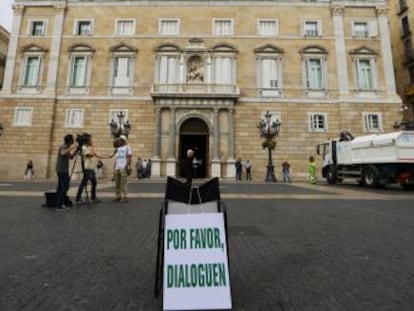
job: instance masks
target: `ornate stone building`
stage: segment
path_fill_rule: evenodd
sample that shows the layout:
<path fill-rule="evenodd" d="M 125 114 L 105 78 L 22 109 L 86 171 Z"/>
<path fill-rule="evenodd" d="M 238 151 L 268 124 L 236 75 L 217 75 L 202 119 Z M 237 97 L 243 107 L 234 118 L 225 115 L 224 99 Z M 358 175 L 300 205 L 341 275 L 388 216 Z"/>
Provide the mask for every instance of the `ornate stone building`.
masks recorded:
<path fill-rule="evenodd" d="M 397 91 L 403 100 L 400 110 L 402 114 L 402 122 L 413 122 L 414 118 L 414 63 L 413 34 L 414 18 L 413 12 L 414 8 L 414 0 L 389 0 L 389 12 L 391 40 L 396 76 L 396 81 Z M 411 129 L 414 125 L 414 124 L 411 124 Z"/>
<path fill-rule="evenodd" d="M 277 146 L 273 157 L 278 177 L 283 159 L 291 161 L 293 178 L 305 178 L 307 158 L 315 153 L 315 145 L 329 137 L 336 137 L 345 128 L 356 135 L 392 131 L 394 122 L 401 119 L 399 110 L 401 102 L 396 93 L 387 13 L 384 1 L 120 1 L 113 0 L 16 1 L 3 90 L 0 94 L 0 117 L 5 129 L 0 139 L 2 154 L 0 177 L 20 177 L 27 159 L 33 159 L 38 177 L 53 177 L 56 151 L 66 133 L 92 133 L 99 154 L 112 154 L 112 140 L 108 124 L 122 111 L 131 126 L 129 138 L 135 157 L 152 159 L 152 176 L 180 176 L 181 163 L 187 148 L 193 148 L 201 162 L 197 177 L 233 178 L 235 158 L 249 159 L 252 163 L 253 179 L 264 179 L 268 153 L 262 149 L 257 125 L 267 111 L 282 123 Z M 110 175 L 112 163 L 109 159 L 105 164 Z"/>

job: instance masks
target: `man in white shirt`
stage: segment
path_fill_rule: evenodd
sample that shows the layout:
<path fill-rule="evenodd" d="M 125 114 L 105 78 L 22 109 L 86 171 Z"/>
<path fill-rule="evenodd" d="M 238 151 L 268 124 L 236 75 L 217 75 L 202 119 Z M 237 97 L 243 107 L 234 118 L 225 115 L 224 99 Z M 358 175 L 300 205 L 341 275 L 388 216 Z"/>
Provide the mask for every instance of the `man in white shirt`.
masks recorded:
<path fill-rule="evenodd" d="M 114 201 L 121 202 L 128 202 L 127 193 L 128 171 L 130 167 L 132 159 L 132 150 L 128 144 L 126 136 L 122 135 L 119 138 L 119 144 L 114 155 L 115 157 L 116 155 L 114 171 L 115 170 L 114 178 L 115 176 L 116 190 L 116 197 Z"/>

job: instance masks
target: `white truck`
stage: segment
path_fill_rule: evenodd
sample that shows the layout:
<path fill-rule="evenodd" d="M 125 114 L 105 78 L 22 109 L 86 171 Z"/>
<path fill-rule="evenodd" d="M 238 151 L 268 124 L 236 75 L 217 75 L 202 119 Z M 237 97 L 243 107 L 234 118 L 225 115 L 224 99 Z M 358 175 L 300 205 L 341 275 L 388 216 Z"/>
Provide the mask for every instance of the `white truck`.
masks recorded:
<path fill-rule="evenodd" d="M 338 138 L 331 140 L 325 142 L 317 145 L 317 154 L 323 156 L 322 175 L 326 179 L 329 184 L 334 184 L 345 179 L 353 179 L 358 181 L 362 185 L 374 188 L 384 187 L 392 183 L 399 184 L 405 189 L 414 189 L 414 131 L 401 131 L 383 134 L 376 134 L 357 137 L 353 137 L 349 132 L 343 131 Z"/>

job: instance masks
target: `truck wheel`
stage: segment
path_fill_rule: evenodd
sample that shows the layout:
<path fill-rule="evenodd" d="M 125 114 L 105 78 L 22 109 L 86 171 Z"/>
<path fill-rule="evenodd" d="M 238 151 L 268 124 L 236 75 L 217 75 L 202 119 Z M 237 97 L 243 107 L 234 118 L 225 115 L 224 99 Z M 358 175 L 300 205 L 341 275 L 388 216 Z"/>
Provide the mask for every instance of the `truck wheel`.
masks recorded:
<path fill-rule="evenodd" d="M 328 168 L 327 170 L 326 177 L 328 184 L 335 184 L 336 182 L 336 173 L 332 168 Z"/>
<path fill-rule="evenodd" d="M 378 170 L 374 167 L 373 166 L 369 166 L 363 170 L 362 177 L 363 184 L 368 187 L 374 188 L 378 188 L 379 186 L 379 174 Z"/>

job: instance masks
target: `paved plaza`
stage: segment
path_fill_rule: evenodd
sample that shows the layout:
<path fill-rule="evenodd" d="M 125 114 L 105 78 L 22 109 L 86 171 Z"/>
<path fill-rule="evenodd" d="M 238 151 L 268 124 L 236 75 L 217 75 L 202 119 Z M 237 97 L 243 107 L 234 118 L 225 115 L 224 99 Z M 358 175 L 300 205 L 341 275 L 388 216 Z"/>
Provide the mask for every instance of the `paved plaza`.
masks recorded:
<path fill-rule="evenodd" d="M 239 183 L 222 181 L 220 185 L 222 198 L 228 210 L 230 271 L 233 311 L 414 311 L 414 192 L 405 192 L 397 188 L 378 190 L 366 189 L 353 185 L 309 185 L 305 183 Z M 90 207 L 80 206 L 66 212 L 57 212 L 53 209 L 41 207 L 45 200 L 43 193 L 55 187 L 54 181 L 36 181 L 32 182 L 0 181 L 0 311 L 154 311 L 162 309 L 162 297 L 154 298 L 155 261 L 157 244 L 158 216 L 165 189 L 164 180 L 146 181 L 132 181 L 129 186 L 130 198 L 128 203 L 111 203 L 115 191 L 112 181 L 99 182 L 98 196 L 103 202 Z M 73 182 L 70 192 L 72 200 L 77 187 Z"/>

